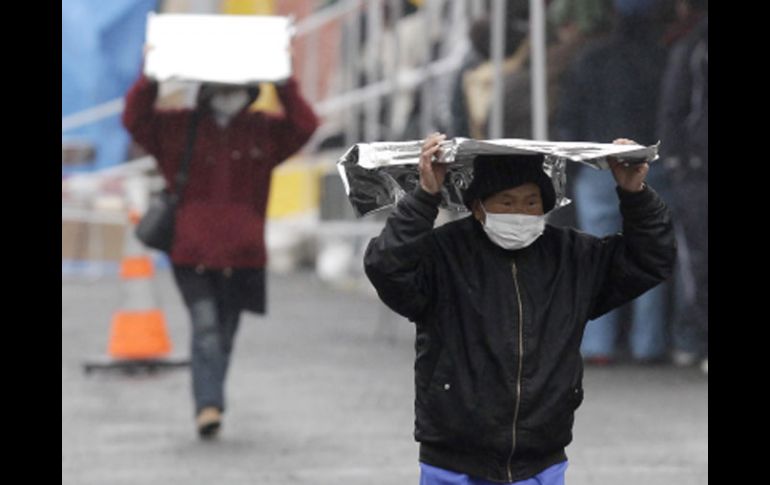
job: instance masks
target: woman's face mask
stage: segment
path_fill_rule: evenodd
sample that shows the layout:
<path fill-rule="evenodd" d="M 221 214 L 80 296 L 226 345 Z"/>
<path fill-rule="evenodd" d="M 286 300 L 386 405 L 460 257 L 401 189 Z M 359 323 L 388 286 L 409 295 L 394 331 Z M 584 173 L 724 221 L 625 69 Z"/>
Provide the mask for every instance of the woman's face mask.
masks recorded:
<path fill-rule="evenodd" d="M 483 227 L 487 235 L 492 242 L 504 249 L 513 250 L 525 248 L 533 243 L 544 232 L 545 226 L 545 215 L 535 215 L 504 213 L 499 214 L 487 212 L 483 205 L 484 204 L 480 204 L 485 216 L 485 221 Z"/>
<path fill-rule="evenodd" d="M 237 89 L 239 90 L 216 92 L 218 93 L 213 94 L 210 100 L 210 105 L 213 111 L 217 114 L 228 117 L 236 116 L 249 102 L 249 93 L 244 89 Z"/>

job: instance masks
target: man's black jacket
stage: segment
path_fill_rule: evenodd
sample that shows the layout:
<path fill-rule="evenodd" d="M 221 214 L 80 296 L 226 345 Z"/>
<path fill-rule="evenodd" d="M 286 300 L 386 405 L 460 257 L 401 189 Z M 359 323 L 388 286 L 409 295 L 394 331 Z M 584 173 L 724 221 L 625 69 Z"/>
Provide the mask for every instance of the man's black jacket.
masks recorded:
<path fill-rule="evenodd" d="M 421 443 L 420 460 L 428 464 L 496 481 L 526 480 L 551 465 L 566 459 L 564 448 L 571 440 L 574 411 L 582 401 L 582 362 L 579 349 L 585 323 L 629 301 L 666 279 L 673 269 L 676 247 L 669 212 L 664 203 L 649 186 L 637 194 L 617 190 L 624 222 L 622 234 L 599 238 L 571 229 L 547 225 L 544 234 L 527 248 L 512 251 L 501 249 L 489 240 L 479 222 L 470 216 L 433 229 L 440 199 L 419 189 L 403 198 L 390 216 L 382 233 L 370 242 L 364 258 L 366 274 L 387 306 L 416 323 L 415 398 L 415 439 Z"/>

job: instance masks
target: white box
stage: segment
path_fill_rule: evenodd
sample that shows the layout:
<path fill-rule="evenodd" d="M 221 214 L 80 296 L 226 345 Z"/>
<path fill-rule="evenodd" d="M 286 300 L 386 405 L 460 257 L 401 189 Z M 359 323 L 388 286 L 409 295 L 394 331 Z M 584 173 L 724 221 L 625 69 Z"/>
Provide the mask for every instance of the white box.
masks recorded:
<path fill-rule="evenodd" d="M 293 30 L 292 18 L 287 17 L 242 15 L 164 14 L 149 12 L 147 22 L 146 44 L 150 47 L 146 53 L 144 74 L 159 81 L 190 81 L 224 83 L 240 85 L 282 81 L 291 76 L 292 71 L 290 47 Z"/>

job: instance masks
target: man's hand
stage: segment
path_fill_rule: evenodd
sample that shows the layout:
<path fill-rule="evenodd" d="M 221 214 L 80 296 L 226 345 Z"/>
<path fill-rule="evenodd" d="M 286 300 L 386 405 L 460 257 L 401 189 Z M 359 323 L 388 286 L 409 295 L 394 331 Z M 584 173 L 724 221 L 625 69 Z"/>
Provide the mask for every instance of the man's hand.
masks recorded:
<path fill-rule="evenodd" d="M 632 164 L 624 163 L 623 161 L 613 157 L 608 157 L 608 161 L 613 175 L 619 187 L 628 192 L 640 192 L 644 187 L 644 182 L 649 170 L 649 164 L 646 162 L 638 164 Z M 628 139 L 615 139 L 612 144 L 619 144 L 634 145 L 638 143 Z"/>
<path fill-rule="evenodd" d="M 439 158 L 441 155 L 440 143 L 445 140 L 446 135 L 438 133 L 433 133 L 427 137 L 423 143 L 419 162 L 420 184 L 421 188 L 427 192 L 433 194 L 439 193 L 447 171 L 447 165 L 442 163 L 433 163 L 434 158 Z"/>

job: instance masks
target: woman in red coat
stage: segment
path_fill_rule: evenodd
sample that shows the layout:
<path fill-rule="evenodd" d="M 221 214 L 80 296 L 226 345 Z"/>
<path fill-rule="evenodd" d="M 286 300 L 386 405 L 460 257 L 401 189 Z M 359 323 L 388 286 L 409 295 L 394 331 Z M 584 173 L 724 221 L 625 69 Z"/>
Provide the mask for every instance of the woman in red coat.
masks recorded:
<path fill-rule="evenodd" d="M 154 108 L 159 84 L 141 75 L 127 94 L 123 122 L 135 141 L 156 158 L 169 188 L 173 190 L 188 138 L 188 129 L 194 121 L 188 178 L 177 213 L 174 243 L 170 254 L 175 280 L 190 314 L 192 325 L 191 367 L 197 430 L 202 439 L 217 436 L 225 406 L 224 383 L 241 312 L 244 310 L 265 313 L 265 275 L 266 255 L 264 229 L 272 169 L 303 147 L 319 124 L 312 109 L 300 94 L 296 80 L 291 78 L 276 87 L 285 114 L 280 116 L 247 110 L 258 95 L 258 87 L 204 84 L 199 92 L 195 109 L 159 110 Z"/>

